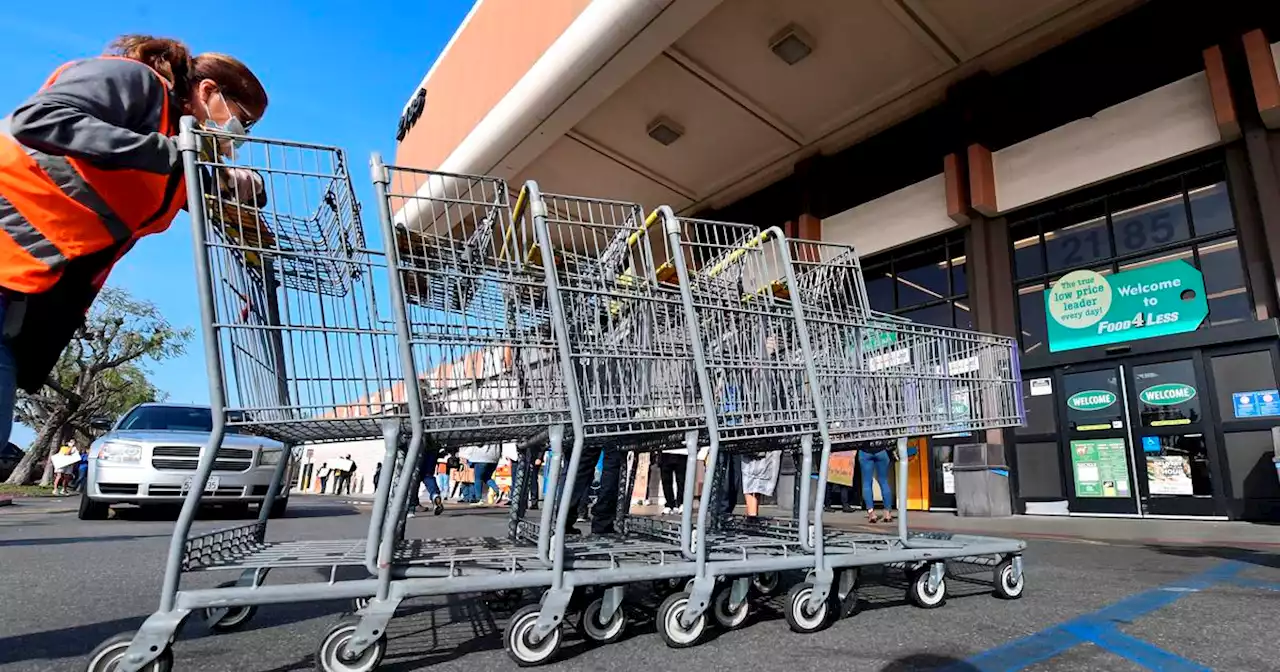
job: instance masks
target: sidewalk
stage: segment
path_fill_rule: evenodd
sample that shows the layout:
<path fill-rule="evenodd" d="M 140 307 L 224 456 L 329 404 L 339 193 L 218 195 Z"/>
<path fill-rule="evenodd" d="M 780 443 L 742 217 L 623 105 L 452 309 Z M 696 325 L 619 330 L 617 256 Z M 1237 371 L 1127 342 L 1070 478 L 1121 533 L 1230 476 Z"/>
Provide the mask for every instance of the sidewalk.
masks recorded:
<path fill-rule="evenodd" d="M 1280 526 L 1244 522 L 1048 516 L 1018 516 L 988 519 L 957 517 L 953 513 L 909 511 L 907 516 L 910 531 L 930 531 L 1064 541 L 1077 541 L 1132 545 L 1163 545 L 1280 548 Z M 867 524 L 865 511 L 857 510 L 851 513 L 828 511 L 824 513 L 824 523 L 844 529 L 884 533 L 896 533 L 897 524 Z M 372 495 L 325 496 L 355 504 L 371 504 Z M 789 517 L 789 511 L 775 506 L 761 506 L 763 516 Z M 660 510 L 658 505 L 632 506 L 632 513 L 655 516 Z M 450 501 L 450 508 L 464 508 Z"/>
<path fill-rule="evenodd" d="M 951 513 L 909 511 L 907 517 L 909 529 L 919 531 L 933 531 L 1052 540 L 1080 540 L 1135 545 L 1239 546 L 1280 548 L 1280 526 L 1244 522 L 1048 516 L 1016 516 L 1005 518 L 961 518 Z M 865 512 L 860 510 L 852 513 L 824 512 L 824 521 L 842 528 L 884 532 L 896 529 L 896 524 L 867 524 Z M 773 507 L 762 507 L 763 515 L 788 515 L 786 511 Z"/>

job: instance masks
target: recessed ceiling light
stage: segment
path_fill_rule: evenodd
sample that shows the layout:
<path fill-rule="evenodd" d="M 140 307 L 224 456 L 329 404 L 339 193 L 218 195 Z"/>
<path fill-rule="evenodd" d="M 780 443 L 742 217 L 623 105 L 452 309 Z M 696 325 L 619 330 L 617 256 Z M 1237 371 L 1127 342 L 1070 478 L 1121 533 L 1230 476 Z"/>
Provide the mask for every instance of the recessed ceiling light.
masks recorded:
<path fill-rule="evenodd" d="M 770 41 L 770 48 L 776 56 L 789 65 L 794 65 L 812 54 L 814 40 L 798 26 L 794 24 L 790 24 L 774 36 Z"/>
<path fill-rule="evenodd" d="M 678 140 L 685 133 L 681 127 L 665 117 L 660 117 L 650 122 L 646 132 L 651 138 L 665 146 L 669 146 Z"/>

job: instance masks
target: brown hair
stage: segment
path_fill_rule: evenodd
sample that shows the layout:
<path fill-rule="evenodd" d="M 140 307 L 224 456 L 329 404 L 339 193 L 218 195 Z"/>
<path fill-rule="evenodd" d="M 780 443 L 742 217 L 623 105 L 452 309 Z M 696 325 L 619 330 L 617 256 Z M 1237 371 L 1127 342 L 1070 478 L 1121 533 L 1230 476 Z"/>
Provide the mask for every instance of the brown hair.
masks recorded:
<path fill-rule="evenodd" d="M 191 73 L 193 64 L 191 53 L 185 44 L 177 40 L 146 35 L 124 35 L 112 42 L 107 49 L 107 55 L 119 56 L 138 61 L 150 67 L 171 83 L 178 99 L 185 102 L 190 94 Z"/>
<path fill-rule="evenodd" d="M 251 70 L 241 61 L 225 54 L 209 52 L 194 57 L 190 81 L 197 82 L 207 79 L 215 81 L 226 97 L 238 104 L 255 120 L 262 117 L 268 105 L 268 96 L 261 82 Z M 241 120 L 247 122 L 252 120 Z"/>
<path fill-rule="evenodd" d="M 188 47 L 181 41 L 144 35 L 124 35 L 112 42 L 106 53 L 142 62 L 150 67 L 172 84 L 176 98 L 183 103 L 189 102 L 193 85 L 207 79 L 215 81 L 226 97 L 240 105 L 255 120 L 262 117 L 268 105 L 268 96 L 261 82 L 244 63 L 228 55 L 219 53 L 206 53 L 193 57 Z"/>

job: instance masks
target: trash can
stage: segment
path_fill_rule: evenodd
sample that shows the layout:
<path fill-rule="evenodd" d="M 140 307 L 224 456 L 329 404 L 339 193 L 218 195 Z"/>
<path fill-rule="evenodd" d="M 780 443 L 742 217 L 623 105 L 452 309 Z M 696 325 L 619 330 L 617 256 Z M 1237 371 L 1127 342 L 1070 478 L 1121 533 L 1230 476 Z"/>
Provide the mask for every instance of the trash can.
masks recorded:
<path fill-rule="evenodd" d="M 1003 444 L 964 444 L 956 446 L 953 457 L 953 468 L 958 517 L 1006 517 L 1012 515 L 1008 467 L 1006 463 Z"/>

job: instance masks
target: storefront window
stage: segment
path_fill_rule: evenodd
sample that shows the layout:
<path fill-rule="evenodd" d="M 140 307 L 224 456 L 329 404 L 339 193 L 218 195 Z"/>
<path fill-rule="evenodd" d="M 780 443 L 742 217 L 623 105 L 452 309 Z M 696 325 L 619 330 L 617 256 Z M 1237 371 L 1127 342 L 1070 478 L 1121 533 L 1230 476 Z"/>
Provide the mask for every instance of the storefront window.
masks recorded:
<path fill-rule="evenodd" d="M 1047 346 L 1043 291 L 1067 272 L 1088 268 L 1107 274 L 1180 259 L 1202 270 L 1210 314 L 1200 328 L 1252 319 L 1252 306 L 1235 229 L 1223 165 L 1213 164 L 1064 208 L 1051 209 L 1011 223 L 1012 252 L 1017 291 L 1023 352 L 1045 352 Z"/>
<path fill-rule="evenodd" d="M 963 234 L 952 234 L 924 241 L 920 244 L 868 259 L 863 265 L 872 309 L 897 315 L 919 323 L 950 327 L 973 328 L 968 297 L 967 267 Z"/>

